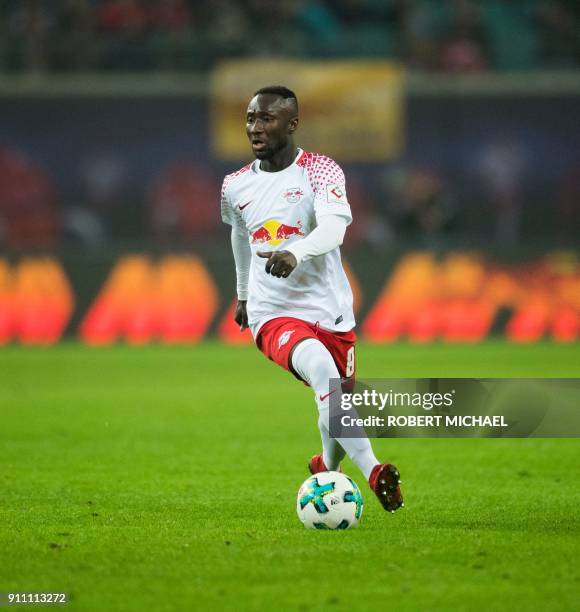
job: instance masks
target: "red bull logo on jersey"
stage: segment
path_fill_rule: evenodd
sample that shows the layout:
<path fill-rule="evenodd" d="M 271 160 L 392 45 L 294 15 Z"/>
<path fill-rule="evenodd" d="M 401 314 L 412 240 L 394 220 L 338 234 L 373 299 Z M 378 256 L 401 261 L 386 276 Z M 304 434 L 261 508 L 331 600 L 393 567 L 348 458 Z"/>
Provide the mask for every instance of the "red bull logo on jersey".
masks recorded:
<path fill-rule="evenodd" d="M 304 236 L 301 221 L 298 221 L 296 226 L 284 224 L 277 220 L 267 220 L 261 227 L 251 234 L 251 240 L 252 244 L 268 244 L 272 246 L 276 246 L 293 236 Z"/>
<path fill-rule="evenodd" d="M 295 187 L 296 188 L 291 188 L 287 189 L 283 195 L 287 202 L 291 204 L 295 204 L 298 203 L 304 194 L 303 190 L 299 188 Z"/>

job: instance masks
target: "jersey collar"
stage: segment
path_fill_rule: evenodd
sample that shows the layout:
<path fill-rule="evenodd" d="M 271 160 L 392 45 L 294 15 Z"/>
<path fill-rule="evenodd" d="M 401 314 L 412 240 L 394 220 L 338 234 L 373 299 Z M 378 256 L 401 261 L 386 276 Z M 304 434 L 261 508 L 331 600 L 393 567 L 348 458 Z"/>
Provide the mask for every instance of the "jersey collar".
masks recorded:
<path fill-rule="evenodd" d="M 296 156 L 293 162 L 286 168 L 277 172 L 268 172 L 261 170 L 260 165 L 260 160 L 256 159 L 252 164 L 253 173 L 267 175 L 272 175 L 274 176 L 279 174 L 288 170 L 294 166 L 300 161 L 304 154 L 304 151 L 298 146 Z"/>

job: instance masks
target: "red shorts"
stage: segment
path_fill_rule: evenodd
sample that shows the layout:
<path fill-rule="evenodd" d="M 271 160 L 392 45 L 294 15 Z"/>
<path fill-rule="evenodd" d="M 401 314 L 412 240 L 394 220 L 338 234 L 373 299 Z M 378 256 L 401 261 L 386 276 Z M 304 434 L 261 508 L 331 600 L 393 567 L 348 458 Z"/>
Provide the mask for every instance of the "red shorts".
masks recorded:
<path fill-rule="evenodd" d="M 257 346 L 268 358 L 292 373 L 300 380 L 302 380 L 294 371 L 290 362 L 291 351 L 299 342 L 306 338 L 313 338 L 319 340 L 328 350 L 332 356 L 342 378 L 352 378 L 355 374 L 355 351 L 356 335 L 353 330 L 346 332 L 334 332 L 322 329 L 316 324 L 312 324 L 292 317 L 279 317 L 265 323 L 260 330 L 256 339 Z"/>

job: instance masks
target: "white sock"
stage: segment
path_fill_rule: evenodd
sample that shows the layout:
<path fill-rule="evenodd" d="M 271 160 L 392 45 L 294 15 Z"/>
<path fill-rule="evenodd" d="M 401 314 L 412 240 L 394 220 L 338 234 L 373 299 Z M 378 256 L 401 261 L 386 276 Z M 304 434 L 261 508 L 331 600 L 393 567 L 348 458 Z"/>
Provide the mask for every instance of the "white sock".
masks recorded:
<path fill-rule="evenodd" d="M 308 338 L 297 345 L 293 352 L 292 359 L 292 365 L 297 374 L 303 378 L 311 387 L 314 391 L 319 412 L 319 426 L 323 447 L 323 456 L 325 464 L 328 469 L 336 469 L 345 452 L 351 460 L 362 472 L 367 480 L 374 466 L 379 463 L 373 452 L 370 442 L 367 438 L 345 438 L 335 439 L 330 437 L 329 430 L 329 380 L 340 378 L 336 365 L 329 351 L 321 342 L 313 338 Z M 342 456 L 338 448 L 342 449 Z"/>
<path fill-rule="evenodd" d="M 323 453 L 323 461 L 328 470 L 332 471 L 337 470 L 341 462 L 345 455 L 345 451 L 338 441 L 330 436 L 329 430 L 324 422 L 323 417 L 319 414 L 318 425 L 322 441 Z"/>

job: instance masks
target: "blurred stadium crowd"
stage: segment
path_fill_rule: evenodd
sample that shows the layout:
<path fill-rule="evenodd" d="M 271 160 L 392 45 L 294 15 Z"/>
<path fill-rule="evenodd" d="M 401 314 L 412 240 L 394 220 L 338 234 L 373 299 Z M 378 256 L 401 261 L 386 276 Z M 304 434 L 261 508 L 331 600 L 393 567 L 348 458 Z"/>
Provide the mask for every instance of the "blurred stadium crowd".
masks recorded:
<path fill-rule="evenodd" d="M 173 245 L 209 241 L 225 232 L 219 213 L 220 174 L 216 167 L 191 160 L 172 161 L 137 192 L 130 187 L 130 168 L 126 160 L 112 151 L 104 151 L 79 161 L 81 190 L 75 197 L 63 197 L 57 181 L 47 170 L 18 151 L 0 147 L 0 248 L 52 248 L 65 244 L 94 247 L 113 241 L 153 240 L 159 244 Z M 463 202 L 457 186 L 434 167 L 401 163 L 386 167 L 366 184 L 356 172 L 347 172 L 349 199 L 357 214 L 347 236 L 347 246 L 360 246 L 397 248 L 411 244 L 428 248 L 436 248 L 449 242 L 468 239 L 481 246 L 492 244 L 508 247 L 526 243 L 549 244 L 559 240 L 563 244 L 576 242 L 580 209 L 580 164 L 567 168 L 552 187 L 551 198 L 538 210 L 535 227 L 524 229 L 522 219 L 535 212 L 526 202 L 530 195 L 525 183 L 530 171 L 523 151 L 515 145 L 502 141 L 493 143 L 480 154 L 481 166 L 473 187 L 480 195 L 475 207 L 472 202 Z"/>
<path fill-rule="evenodd" d="M 0 3 L 0 70 L 14 72 L 204 70 L 223 57 L 269 56 L 318 57 L 381 57 L 397 59 L 416 69 L 460 72 L 574 68 L 580 66 L 580 3 L 576 0 L 281 0 L 274 2 L 263 0 L 21 0 Z"/>
<path fill-rule="evenodd" d="M 75 73 L 86 75 L 111 72 L 191 70 L 197 74 L 225 57 L 394 58 L 413 70 L 427 70 L 436 83 L 441 73 L 492 71 L 492 79 L 511 79 L 513 70 L 551 71 L 580 68 L 580 2 L 570 0 L 184 0 L 23 0 L 0 3 L 0 74 Z M 26 104 L 8 96 L 4 100 L 0 146 L 0 248 L 53 247 L 64 244 L 96 246 L 113 241 L 153 239 L 163 244 L 208 239 L 223 231 L 217 203 L 221 178 L 234 167 L 212 158 L 207 142 L 211 100 L 182 110 L 181 123 L 161 123 L 170 114 L 161 102 L 152 110 L 119 114 L 116 105 L 99 114 L 98 103 L 76 118 L 57 101 L 50 105 L 45 98 Z M 347 166 L 349 197 L 357 214 L 347 237 L 351 244 L 398 246 L 409 238 L 419 238 L 427 249 L 454 235 L 477 236 L 504 245 L 516 245 L 549 234 L 556 240 L 574 240 L 580 213 L 580 163 L 572 143 L 577 113 L 573 98 L 550 99 L 536 108 L 525 98 L 507 95 L 504 107 L 477 103 L 449 110 L 447 100 L 414 105 L 408 113 L 408 148 L 403 159 Z"/>

